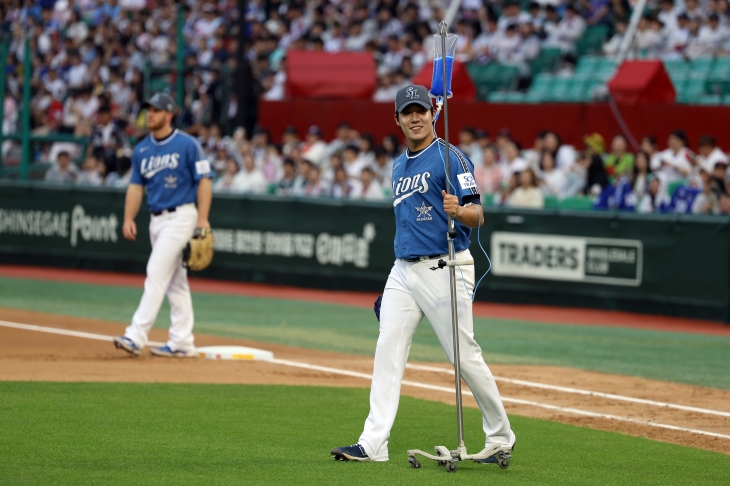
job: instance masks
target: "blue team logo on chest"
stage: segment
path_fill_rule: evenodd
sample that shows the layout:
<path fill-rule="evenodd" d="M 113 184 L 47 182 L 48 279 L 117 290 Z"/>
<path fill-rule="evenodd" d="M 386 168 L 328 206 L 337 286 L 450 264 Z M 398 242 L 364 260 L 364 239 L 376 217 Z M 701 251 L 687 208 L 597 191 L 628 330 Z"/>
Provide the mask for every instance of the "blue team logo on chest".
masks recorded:
<path fill-rule="evenodd" d="M 152 178 L 156 174 L 163 170 L 168 169 L 175 170 L 179 165 L 180 154 L 176 152 L 166 154 L 153 156 L 143 159 L 140 166 L 140 172 L 142 176 L 148 179 Z"/>
<path fill-rule="evenodd" d="M 429 185 L 428 181 L 431 177 L 431 173 L 427 171 L 410 177 L 399 177 L 397 181 L 393 180 L 393 207 L 397 206 L 403 201 L 417 193 L 423 194 L 427 193 L 429 189 Z"/>

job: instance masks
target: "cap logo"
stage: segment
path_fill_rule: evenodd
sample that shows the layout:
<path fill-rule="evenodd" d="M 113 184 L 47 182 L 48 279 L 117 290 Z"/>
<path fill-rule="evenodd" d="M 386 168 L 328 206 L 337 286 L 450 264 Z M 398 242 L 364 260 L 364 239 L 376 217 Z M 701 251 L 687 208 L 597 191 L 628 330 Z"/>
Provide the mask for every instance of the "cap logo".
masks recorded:
<path fill-rule="evenodd" d="M 405 96 L 410 99 L 419 98 L 418 91 L 412 86 L 408 88 L 407 87 Z"/>

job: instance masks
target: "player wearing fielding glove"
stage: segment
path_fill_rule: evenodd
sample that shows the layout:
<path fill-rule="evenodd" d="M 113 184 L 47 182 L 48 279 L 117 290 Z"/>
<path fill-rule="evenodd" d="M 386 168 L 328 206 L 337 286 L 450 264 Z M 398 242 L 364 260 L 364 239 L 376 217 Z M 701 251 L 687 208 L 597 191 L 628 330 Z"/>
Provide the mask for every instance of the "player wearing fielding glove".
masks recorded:
<path fill-rule="evenodd" d="M 210 228 L 208 217 L 212 199 L 211 168 L 199 143 L 191 136 L 172 128 L 171 123 L 175 109 L 175 101 L 167 94 L 157 93 L 142 106 L 147 108 L 147 127 L 151 133 L 136 146 L 132 158 L 132 177 L 126 195 L 123 229 L 124 238 L 134 241 L 138 233 L 134 219 L 140 208 L 145 187 L 147 188 L 147 201 L 151 216 L 149 230 L 153 250 L 148 260 L 143 297 L 124 336 L 114 338 L 115 346 L 137 356 L 147 343 L 150 332 L 166 294 L 172 311 L 168 342 L 165 346 L 151 349 L 152 355 L 170 357 L 193 357 L 195 348 L 192 331 L 194 322 L 192 302 L 186 271 L 182 259 L 183 251 L 197 228 Z"/>
<path fill-rule="evenodd" d="M 388 439 L 398 408 L 401 384 L 413 335 L 424 315 L 428 318 L 444 350 L 453 365 L 453 351 L 450 297 L 450 277 L 444 259 L 448 260 L 447 233 L 447 215 L 454 217 L 457 236 L 454 241 L 455 260 L 469 259 L 470 230 L 483 224 L 479 193 L 472 174 L 474 164 L 454 146 L 450 147 L 452 161 L 448 181 L 445 172 L 445 142 L 434 135 L 434 112 L 426 87 L 411 86 L 398 90 L 395 107 L 395 120 L 407 139 L 409 149 L 394 162 L 392 178 L 396 233 L 394 245 L 396 260 L 386 283 L 379 315 L 380 332 L 376 348 L 370 398 L 370 412 L 357 445 L 334 448 L 331 453 L 336 460 L 388 461 Z M 471 390 L 483 415 L 483 428 L 486 435 L 486 448 L 495 453 L 512 450 L 515 438 L 492 375 L 482 356 L 482 351 L 473 336 L 472 299 L 475 282 L 474 265 L 460 267 L 464 282 L 457 283 L 457 302 L 461 356 L 461 374 Z M 447 183 L 452 185 L 451 196 L 446 193 Z M 478 462 L 495 462 L 493 456 Z"/>

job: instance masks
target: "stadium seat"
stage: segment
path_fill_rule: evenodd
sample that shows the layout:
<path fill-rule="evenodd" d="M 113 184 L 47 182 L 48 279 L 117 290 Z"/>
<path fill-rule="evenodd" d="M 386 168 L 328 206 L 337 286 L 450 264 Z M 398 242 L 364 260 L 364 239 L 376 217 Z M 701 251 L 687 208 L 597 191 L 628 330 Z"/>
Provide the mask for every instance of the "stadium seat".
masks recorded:
<path fill-rule="evenodd" d="M 594 74 L 602 58 L 594 56 L 582 56 L 578 61 L 575 72 L 578 73 Z"/>
<path fill-rule="evenodd" d="M 593 210 L 593 199 L 588 196 L 575 196 L 571 197 L 565 198 L 559 201 L 559 209 L 582 210 Z"/>
<path fill-rule="evenodd" d="M 722 96 L 718 94 L 704 94 L 698 98 L 697 104 L 702 105 L 718 105 L 722 104 Z"/>
<path fill-rule="evenodd" d="M 556 70 L 559 64 L 561 54 L 561 50 L 556 48 L 547 48 L 541 50 L 537 58 L 529 62 L 530 68 L 533 75 L 544 72 L 552 72 Z"/>
<path fill-rule="evenodd" d="M 567 101 L 570 95 L 571 84 L 572 84 L 571 78 L 565 77 L 559 77 L 554 80 L 553 84 L 552 89 L 548 94 L 548 101 L 561 102 Z"/>
<path fill-rule="evenodd" d="M 713 67 L 715 62 L 714 58 L 697 58 L 692 61 L 690 71 L 690 77 L 697 79 L 703 79 L 708 77 Z"/>
<path fill-rule="evenodd" d="M 576 42 L 576 55 L 579 57 L 589 54 L 600 54 L 604 43 L 607 39 L 609 31 L 608 26 L 598 25 L 596 26 L 591 26 L 586 29 L 581 39 Z"/>
<path fill-rule="evenodd" d="M 682 179 L 682 180 L 675 181 L 669 184 L 668 187 L 668 192 L 669 196 L 673 196 L 675 191 L 680 187 L 686 184 L 686 180 Z"/>
<path fill-rule="evenodd" d="M 544 208 L 547 209 L 558 209 L 559 207 L 559 201 L 557 197 L 551 196 L 545 196 L 544 199 Z"/>

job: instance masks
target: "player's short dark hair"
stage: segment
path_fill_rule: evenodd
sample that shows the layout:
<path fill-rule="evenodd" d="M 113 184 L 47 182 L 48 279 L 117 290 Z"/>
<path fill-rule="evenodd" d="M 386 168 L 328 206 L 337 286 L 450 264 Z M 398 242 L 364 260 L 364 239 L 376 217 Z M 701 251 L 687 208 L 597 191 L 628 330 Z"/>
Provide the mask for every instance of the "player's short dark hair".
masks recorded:
<path fill-rule="evenodd" d="M 701 146 L 706 146 L 715 147 L 716 145 L 716 138 L 712 136 L 708 135 L 703 135 L 699 137 L 699 141 L 698 145 Z"/>
<path fill-rule="evenodd" d="M 354 151 L 355 153 L 359 153 L 360 151 L 359 147 L 353 144 L 349 144 L 351 145 L 346 146 L 344 150 L 347 151 Z"/>
<path fill-rule="evenodd" d="M 70 157 L 70 156 L 69 152 L 65 150 L 62 150 L 57 153 L 57 158 L 60 158 L 61 156 Z"/>
<path fill-rule="evenodd" d="M 376 158 L 387 155 L 387 151 L 381 146 L 377 146 L 374 150 L 374 154 Z"/>
<path fill-rule="evenodd" d="M 292 167 L 296 167 L 296 162 L 291 158 L 288 157 L 284 159 L 283 164 L 284 165 L 291 165 Z"/>
<path fill-rule="evenodd" d="M 647 135 L 642 138 L 645 140 L 653 146 L 655 146 L 658 144 L 656 136 L 652 135 Z"/>

